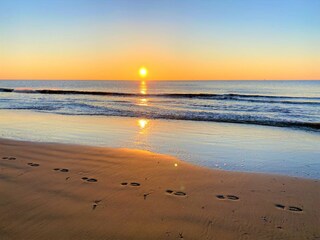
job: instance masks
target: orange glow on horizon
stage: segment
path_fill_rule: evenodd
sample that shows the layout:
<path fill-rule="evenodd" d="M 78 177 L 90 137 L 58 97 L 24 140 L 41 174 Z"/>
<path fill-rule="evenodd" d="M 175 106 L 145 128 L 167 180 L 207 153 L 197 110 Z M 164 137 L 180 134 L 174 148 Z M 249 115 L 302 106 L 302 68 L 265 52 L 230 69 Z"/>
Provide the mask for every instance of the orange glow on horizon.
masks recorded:
<path fill-rule="evenodd" d="M 101 54 L 94 56 L 89 55 L 88 58 L 76 57 L 85 53 L 79 53 L 60 55 L 53 52 L 43 56 L 39 53 L 31 53 L 15 57 L 8 53 L 4 53 L 0 59 L 0 79 L 7 80 L 114 80 L 137 80 L 138 77 L 144 81 L 148 78 L 154 80 L 265 80 L 319 80 L 320 76 L 319 59 L 310 57 L 310 59 L 295 57 L 289 58 L 277 56 L 269 56 L 265 58 L 255 58 L 254 62 L 249 55 L 241 58 L 241 62 L 236 56 L 215 56 L 209 53 L 205 56 L 198 55 L 194 58 L 183 58 L 182 55 L 175 55 L 160 48 L 153 51 L 150 56 L 142 57 L 136 55 L 136 52 L 128 52 L 127 57 L 120 52 L 112 54 L 111 57 L 107 58 Z M 146 75 L 140 75 L 138 64 L 144 62 L 152 67 L 152 72 L 148 70 Z"/>

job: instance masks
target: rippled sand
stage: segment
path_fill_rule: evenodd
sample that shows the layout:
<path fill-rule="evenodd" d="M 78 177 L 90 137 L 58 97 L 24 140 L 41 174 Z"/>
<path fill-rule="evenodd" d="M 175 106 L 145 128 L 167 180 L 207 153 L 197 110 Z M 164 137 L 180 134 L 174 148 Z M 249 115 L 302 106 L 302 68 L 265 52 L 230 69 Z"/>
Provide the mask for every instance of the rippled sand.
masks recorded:
<path fill-rule="evenodd" d="M 172 157 L 138 150 L 103 148 L 70 145 L 21 142 L 1 139 L 0 144 L 0 239 L 182 239 L 320 239 L 320 184 L 318 180 L 310 180 L 279 176 L 230 172 L 206 169 L 188 164 Z"/>

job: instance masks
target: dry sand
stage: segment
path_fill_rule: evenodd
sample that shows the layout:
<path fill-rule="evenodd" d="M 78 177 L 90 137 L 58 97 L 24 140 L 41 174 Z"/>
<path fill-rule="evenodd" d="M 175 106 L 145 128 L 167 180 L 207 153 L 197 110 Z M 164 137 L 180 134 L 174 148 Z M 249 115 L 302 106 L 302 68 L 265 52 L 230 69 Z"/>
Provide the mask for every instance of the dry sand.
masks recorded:
<path fill-rule="evenodd" d="M 42 239 L 46 240 L 55 239 L 161 239 L 258 239 L 320 239 L 320 181 L 310 180 L 281 176 L 241 173 L 213 170 L 190 165 L 172 157 L 136 150 L 103 148 L 69 145 L 22 142 L 2 139 L 0 143 L 0 239 Z"/>

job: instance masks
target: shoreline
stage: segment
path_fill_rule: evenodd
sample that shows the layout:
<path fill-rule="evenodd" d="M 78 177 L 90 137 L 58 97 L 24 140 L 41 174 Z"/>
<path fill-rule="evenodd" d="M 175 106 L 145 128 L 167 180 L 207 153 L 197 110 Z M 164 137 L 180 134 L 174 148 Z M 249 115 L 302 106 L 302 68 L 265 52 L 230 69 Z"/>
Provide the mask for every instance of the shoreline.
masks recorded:
<path fill-rule="evenodd" d="M 66 144 L 29 142 L 4 139 L 0 139 L 0 239 L 216 239 L 317 239 L 320 235 L 318 227 L 320 223 L 320 184 L 317 180 L 270 174 L 235 172 L 213 169 L 192 165 L 173 157 L 141 150 L 123 149 Z"/>
<path fill-rule="evenodd" d="M 320 174 L 318 164 L 320 142 L 319 134 L 309 132 L 269 127 L 218 123 L 180 122 L 138 118 L 60 115 L 52 113 L 41 113 L 29 111 L 0 110 L 1 117 L 0 124 L 1 137 L 16 140 L 43 142 L 53 142 L 71 144 L 80 144 L 105 147 L 123 147 L 133 149 L 141 149 L 173 156 L 196 165 L 233 171 L 258 172 L 301 177 L 312 179 L 320 179 Z M 176 137 L 177 133 L 180 137 Z"/>
<path fill-rule="evenodd" d="M 278 177 L 291 178 L 301 180 L 313 181 L 320 182 L 320 179 L 316 178 L 311 178 L 298 176 L 294 176 L 283 174 L 264 172 L 243 171 L 237 170 L 230 170 L 199 165 L 195 163 L 189 162 L 183 159 L 167 154 L 155 152 L 147 150 L 130 148 L 120 147 L 116 147 L 100 146 L 92 145 L 81 143 L 69 143 L 49 142 L 22 140 L 6 138 L 0 138 L 0 146 L 4 142 L 16 142 L 20 143 L 42 145 L 46 146 L 50 145 L 55 146 L 68 147 L 66 146 L 77 148 L 91 148 L 105 150 L 113 150 L 121 152 L 122 151 L 130 151 L 143 153 L 148 154 L 153 154 L 160 157 L 169 158 L 176 161 L 181 162 L 191 167 L 205 170 L 232 173 L 239 174 L 252 175 L 250 174 L 256 175 L 260 175 L 268 177 Z"/>

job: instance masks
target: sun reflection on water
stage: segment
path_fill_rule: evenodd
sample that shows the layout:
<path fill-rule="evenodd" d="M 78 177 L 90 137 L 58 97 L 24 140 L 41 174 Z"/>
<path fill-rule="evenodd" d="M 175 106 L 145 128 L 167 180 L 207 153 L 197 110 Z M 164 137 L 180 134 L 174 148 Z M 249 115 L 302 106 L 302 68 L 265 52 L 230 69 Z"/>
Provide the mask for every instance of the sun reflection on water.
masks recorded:
<path fill-rule="evenodd" d="M 145 119 L 140 119 L 138 120 L 138 124 L 141 130 L 142 129 L 143 129 L 148 125 L 149 121 Z"/>
<path fill-rule="evenodd" d="M 145 81 L 141 81 L 139 86 L 139 90 L 141 95 L 146 95 L 147 93 L 147 85 Z M 148 99 L 146 97 L 142 97 L 138 99 L 137 104 L 137 105 L 142 106 L 149 106 L 148 101 Z"/>
<path fill-rule="evenodd" d="M 138 105 L 141 106 L 148 106 L 148 99 L 144 98 L 140 99 L 139 98 Z"/>
<path fill-rule="evenodd" d="M 148 124 L 149 122 L 149 120 L 143 119 L 139 119 L 138 121 L 138 125 L 142 131 Z"/>
<path fill-rule="evenodd" d="M 147 86 L 145 81 L 141 81 L 140 86 L 140 94 L 145 95 L 147 94 Z"/>
<path fill-rule="evenodd" d="M 139 128 L 138 134 L 137 134 L 135 142 L 138 146 L 142 146 L 146 147 L 148 142 L 149 120 L 141 118 L 143 119 L 137 119 L 137 124 Z M 140 94 L 137 100 L 136 106 L 137 105 L 143 107 L 148 107 L 149 105 L 149 101 L 147 98 L 147 85 L 145 80 L 141 80 L 140 82 L 139 89 Z"/>
<path fill-rule="evenodd" d="M 149 143 L 148 145 L 149 140 L 148 142 L 150 127 L 150 121 L 146 119 L 138 119 L 137 121 L 137 125 L 139 129 L 135 138 L 135 141 L 134 141 L 138 148 L 141 148 L 148 149 Z"/>

